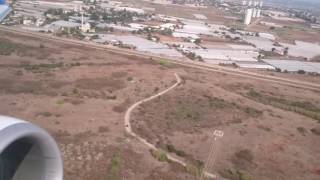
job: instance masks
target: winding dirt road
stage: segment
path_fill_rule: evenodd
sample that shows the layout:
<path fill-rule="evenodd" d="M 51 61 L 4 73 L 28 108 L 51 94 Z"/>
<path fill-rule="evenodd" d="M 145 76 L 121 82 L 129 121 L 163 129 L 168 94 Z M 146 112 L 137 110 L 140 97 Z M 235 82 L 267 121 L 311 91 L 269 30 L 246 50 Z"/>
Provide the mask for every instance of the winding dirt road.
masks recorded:
<path fill-rule="evenodd" d="M 129 107 L 125 114 L 124 123 L 126 132 L 132 136 L 136 138 L 150 149 L 159 151 L 161 149 L 156 148 L 153 144 L 150 143 L 145 139 L 141 137 L 134 132 L 133 132 L 130 121 L 131 115 L 134 109 L 135 109 L 140 105 L 144 103 L 152 100 L 167 93 L 172 90 L 176 87 L 181 83 L 181 79 L 178 74 L 175 73 L 176 80 L 177 80 L 175 84 L 163 91 L 159 93 L 145 99 L 139 101 Z M 166 153 L 166 155 L 168 158 L 170 160 L 174 162 L 178 163 L 183 166 L 187 166 L 187 164 L 183 161 L 170 155 L 171 154 Z M 212 174 L 208 172 L 204 172 L 204 175 L 211 178 L 216 178 L 216 175 Z"/>

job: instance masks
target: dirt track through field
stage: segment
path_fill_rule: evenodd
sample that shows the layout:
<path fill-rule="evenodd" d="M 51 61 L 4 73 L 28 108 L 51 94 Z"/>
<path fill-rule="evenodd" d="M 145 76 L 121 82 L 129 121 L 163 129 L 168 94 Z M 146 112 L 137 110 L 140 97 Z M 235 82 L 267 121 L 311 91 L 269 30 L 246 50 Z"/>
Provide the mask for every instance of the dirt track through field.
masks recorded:
<path fill-rule="evenodd" d="M 145 145 L 149 148 L 153 150 L 159 151 L 161 149 L 156 148 L 153 144 L 149 143 L 146 139 L 144 139 L 134 132 L 133 131 L 131 127 L 131 123 L 130 121 L 133 110 L 137 108 L 139 106 L 144 103 L 152 100 L 167 93 L 172 90 L 176 87 L 181 83 L 181 79 L 178 74 L 175 73 L 176 80 L 177 80 L 175 84 L 161 92 L 145 99 L 139 101 L 129 107 L 125 114 L 124 123 L 126 132 L 132 136 L 136 138 Z M 171 154 L 166 153 L 166 155 L 168 158 L 170 160 L 179 164 L 183 166 L 187 166 L 187 164 L 183 161 L 170 155 Z M 212 174 L 208 172 L 204 172 L 204 175 L 209 177 L 212 178 L 216 178 L 216 175 Z"/>

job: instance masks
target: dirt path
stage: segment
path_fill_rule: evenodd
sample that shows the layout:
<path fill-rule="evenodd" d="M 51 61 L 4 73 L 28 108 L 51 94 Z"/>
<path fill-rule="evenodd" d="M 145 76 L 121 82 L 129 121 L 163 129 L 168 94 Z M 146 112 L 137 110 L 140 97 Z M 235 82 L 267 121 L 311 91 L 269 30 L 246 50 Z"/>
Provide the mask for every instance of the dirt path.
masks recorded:
<path fill-rule="evenodd" d="M 134 132 L 133 132 L 130 121 L 131 115 L 134 109 L 138 107 L 140 105 L 144 103 L 152 100 L 158 97 L 163 95 L 172 90 L 176 87 L 181 83 L 181 79 L 178 74 L 175 73 L 175 75 L 177 82 L 173 85 L 167 89 L 161 92 L 150 97 L 139 101 L 129 107 L 125 114 L 124 123 L 126 132 L 136 138 L 144 144 L 149 148 L 157 151 L 161 149 L 156 148 L 153 144 L 149 143 L 146 139 L 144 139 L 138 135 Z M 166 155 L 168 158 L 170 160 L 174 162 L 178 163 L 183 166 L 187 166 L 187 164 L 183 161 L 170 155 L 171 154 L 166 153 Z M 212 178 L 216 178 L 216 175 L 212 174 L 208 172 L 204 172 L 204 174 L 208 177 Z"/>

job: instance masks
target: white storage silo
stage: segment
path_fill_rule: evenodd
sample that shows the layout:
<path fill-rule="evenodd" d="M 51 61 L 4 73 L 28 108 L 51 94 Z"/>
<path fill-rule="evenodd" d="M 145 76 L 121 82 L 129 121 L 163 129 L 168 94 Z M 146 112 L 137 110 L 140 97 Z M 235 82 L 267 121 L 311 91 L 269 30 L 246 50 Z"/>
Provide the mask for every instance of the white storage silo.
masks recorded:
<path fill-rule="evenodd" d="M 249 25 L 251 22 L 253 11 L 253 10 L 254 9 L 250 8 L 246 10 L 246 15 L 245 16 L 244 23 L 245 25 Z"/>

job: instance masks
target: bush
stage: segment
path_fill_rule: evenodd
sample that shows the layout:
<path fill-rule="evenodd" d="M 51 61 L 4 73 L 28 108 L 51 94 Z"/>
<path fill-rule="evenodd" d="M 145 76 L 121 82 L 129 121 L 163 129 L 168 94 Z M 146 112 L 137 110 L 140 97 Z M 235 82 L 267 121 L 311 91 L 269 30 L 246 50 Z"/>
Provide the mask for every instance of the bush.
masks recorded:
<path fill-rule="evenodd" d="M 300 74 L 304 74 L 307 73 L 303 70 L 298 70 L 297 73 Z"/>
<path fill-rule="evenodd" d="M 300 134 L 304 136 L 305 136 L 306 130 L 306 129 L 302 127 L 298 127 L 297 129 Z"/>
<path fill-rule="evenodd" d="M 164 152 L 157 150 L 151 150 L 151 155 L 156 159 L 161 162 L 168 162 L 169 160 L 167 156 Z"/>
<path fill-rule="evenodd" d="M 45 117 L 51 117 L 52 115 L 52 113 L 48 112 L 42 112 L 38 114 Z"/>
<path fill-rule="evenodd" d="M 244 150 L 237 151 L 234 155 L 232 159 L 232 162 L 237 169 L 246 169 L 251 166 L 252 163 L 254 159 L 254 157 L 252 153 L 249 149 L 242 149 Z"/>
<path fill-rule="evenodd" d="M 251 90 L 246 94 L 249 96 L 254 98 L 257 97 L 261 97 L 261 94 L 260 94 L 254 90 L 253 89 L 249 89 Z"/>
<path fill-rule="evenodd" d="M 320 128 L 313 128 L 310 130 L 313 134 L 318 135 L 320 136 Z"/>
<path fill-rule="evenodd" d="M 241 150 L 235 153 L 235 157 L 237 157 L 237 158 L 245 160 L 249 162 L 252 162 L 254 158 L 252 152 L 250 150 L 246 149 L 242 150 Z"/>
<path fill-rule="evenodd" d="M 231 180 L 251 180 L 251 177 L 244 171 L 236 170 L 226 169 L 224 170 L 219 172 L 220 175 L 224 178 Z"/>
<path fill-rule="evenodd" d="M 253 117 L 257 117 L 261 115 L 262 113 L 263 112 L 256 109 L 250 107 L 246 107 L 244 110 L 249 116 Z"/>
<path fill-rule="evenodd" d="M 175 153 L 177 156 L 184 157 L 186 156 L 186 153 L 185 152 L 181 150 L 177 150 L 173 145 L 169 144 L 167 144 L 166 147 L 167 151 L 171 153 Z"/>
<path fill-rule="evenodd" d="M 100 126 L 98 130 L 99 133 L 109 132 L 111 130 L 106 126 Z"/>
<path fill-rule="evenodd" d="M 193 165 L 189 164 L 187 164 L 185 168 L 186 172 L 196 177 L 200 177 L 202 173 L 202 169 L 199 168 Z"/>
<path fill-rule="evenodd" d="M 115 95 L 111 96 L 107 96 L 106 99 L 110 100 L 114 100 L 117 99 L 117 96 Z"/>

